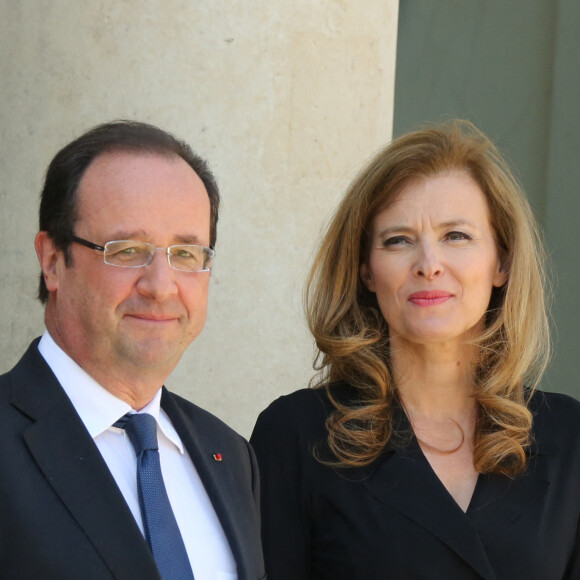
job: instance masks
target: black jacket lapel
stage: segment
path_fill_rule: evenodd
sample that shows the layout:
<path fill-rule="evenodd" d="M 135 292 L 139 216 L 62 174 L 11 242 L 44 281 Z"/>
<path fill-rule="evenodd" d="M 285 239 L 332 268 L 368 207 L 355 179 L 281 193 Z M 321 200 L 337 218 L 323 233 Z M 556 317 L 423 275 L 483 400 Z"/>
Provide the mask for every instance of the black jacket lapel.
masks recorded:
<path fill-rule="evenodd" d="M 543 441 L 542 443 L 534 442 L 531 446 L 528 453 L 528 465 L 525 473 L 512 479 L 507 477 L 495 474 L 480 475 L 480 480 L 472 501 L 469 507 L 468 514 L 482 532 L 480 537 L 484 543 L 492 545 L 498 541 L 493 531 L 500 529 L 506 533 L 509 528 L 513 526 L 514 534 L 524 535 L 516 531 L 519 526 L 530 525 L 518 521 L 525 514 L 531 513 L 538 516 L 541 512 L 537 509 L 548 493 L 550 482 L 547 459 L 558 452 L 558 447 L 550 441 Z"/>
<path fill-rule="evenodd" d="M 492 580 L 496 578 L 475 527 L 467 516 L 455 502 L 435 475 L 414 438 L 407 447 L 387 453 L 365 484 L 369 492 L 377 499 L 415 522 L 431 533 L 444 543 L 475 570 L 483 579 Z"/>
<path fill-rule="evenodd" d="M 36 340 L 10 375 L 13 387 L 12 403 L 32 420 L 23 433 L 24 440 L 38 466 L 69 512 L 100 554 L 116 579 L 160 579 L 152 557 L 135 521 L 103 459 L 71 403 L 37 349 Z"/>

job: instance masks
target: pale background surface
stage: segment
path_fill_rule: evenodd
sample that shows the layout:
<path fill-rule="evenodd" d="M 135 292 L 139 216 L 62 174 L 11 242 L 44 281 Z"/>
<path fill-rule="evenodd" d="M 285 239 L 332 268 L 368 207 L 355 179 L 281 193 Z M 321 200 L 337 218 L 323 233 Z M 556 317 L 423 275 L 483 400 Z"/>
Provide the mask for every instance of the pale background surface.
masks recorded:
<path fill-rule="evenodd" d="M 248 437 L 257 415 L 274 397 L 305 386 L 312 375 L 313 346 L 302 313 L 302 287 L 319 232 L 358 167 L 391 138 L 398 8 L 398 0 L 253 0 L 249 2 L 230 0 L 158 0 L 152 1 L 0 0 L 0 103 L 0 209 L 0 373 L 13 367 L 31 340 L 43 331 L 42 308 L 35 298 L 39 270 L 32 242 L 37 228 L 38 198 L 45 168 L 59 148 L 95 124 L 118 118 L 144 120 L 177 134 L 208 160 L 218 179 L 223 199 L 207 326 L 166 385 L 220 417 Z"/>

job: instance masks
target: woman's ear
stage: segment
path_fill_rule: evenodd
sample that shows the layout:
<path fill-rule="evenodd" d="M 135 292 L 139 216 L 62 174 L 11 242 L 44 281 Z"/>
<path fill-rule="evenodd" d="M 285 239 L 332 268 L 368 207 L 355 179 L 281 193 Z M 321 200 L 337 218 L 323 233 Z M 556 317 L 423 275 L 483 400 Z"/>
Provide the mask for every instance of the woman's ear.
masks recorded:
<path fill-rule="evenodd" d="M 367 289 L 371 292 L 376 293 L 376 287 L 374 277 L 370 268 L 367 263 L 362 263 L 359 269 L 359 273 L 361 280 Z"/>
<path fill-rule="evenodd" d="M 497 270 L 494 275 L 492 283 L 494 287 L 498 288 L 502 287 L 507 283 L 509 276 L 509 266 L 506 258 L 501 256 L 499 261 L 498 259 L 498 265 Z"/>

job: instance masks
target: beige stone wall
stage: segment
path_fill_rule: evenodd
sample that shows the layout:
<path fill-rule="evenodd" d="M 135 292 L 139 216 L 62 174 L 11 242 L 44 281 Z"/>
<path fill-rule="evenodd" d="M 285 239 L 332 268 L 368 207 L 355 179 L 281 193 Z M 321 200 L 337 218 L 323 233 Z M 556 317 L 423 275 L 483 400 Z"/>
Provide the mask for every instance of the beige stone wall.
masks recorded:
<path fill-rule="evenodd" d="M 31 339 L 43 332 L 42 309 L 35 299 L 38 268 L 32 244 L 37 222 L 37 201 L 45 168 L 57 149 L 89 127 L 118 117 L 149 121 L 179 135 L 210 161 L 220 183 L 223 199 L 207 326 L 167 383 L 169 387 L 212 411 L 248 437 L 258 412 L 277 396 L 305 386 L 311 376 L 313 346 L 304 324 L 301 301 L 304 280 L 320 229 L 355 171 L 391 135 L 398 0 L 250 0 L 91 0 L 0 0 L 1 91 L 0 138 L 0 261 L 0 372 L 12 367 Z"/>

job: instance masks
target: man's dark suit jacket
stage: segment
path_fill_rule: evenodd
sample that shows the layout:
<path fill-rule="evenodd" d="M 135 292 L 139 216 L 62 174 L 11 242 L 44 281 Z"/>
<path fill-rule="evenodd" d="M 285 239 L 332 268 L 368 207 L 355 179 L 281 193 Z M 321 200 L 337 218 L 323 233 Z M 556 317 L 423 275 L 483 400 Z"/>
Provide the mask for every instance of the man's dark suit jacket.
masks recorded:
<path fill-rule="evenodd" d="M 0 579 L 10 580 L 161 580 L 146 543 L 107 466 L 67 396 L 38 350 L 36 339 L 14 369 L 0 378 Z M 203 482 L 226 535 L 236 561 L 239 580 L 254 580 L 264 577 L 259 531 L 258 499 L 259 489 L 255 459 L 247 442 L 212 415 L 164 389 L 161 404 L 180 436 Z M 223 459 L 219 462 L 214 460 L 213 453 L 220 453 Z"/>
<path fill-rule="evenodd" d="M 436 476 L 411 433 L 406 416 L 397 408 L 394 417 L 398 433 L 407 433 L 398 443 L 391 442 L 381 457 L 367 469 L 337 469 L 322 464 L 312 456 L 315 444 L 321 459 L 331 459 L 326 441 L 325 419 L 333 409 L 324 389 L 302 390 L 277 400 L 259 417 L 251 442 L 256 452 L 262 478 L 262 515 L 264 550 L 267 574 L 275 580 L 580 580 L 580 403 L 568 396 L 536 392 L 532 402 L 534 440 L 526 474 L 512 479 L 498 475 L 480 475 L 467 514 L 462 511 Z M 351 388 L 344 384 L 332 385 L 333 395 L 344 402 L 357 397 Z"/>

